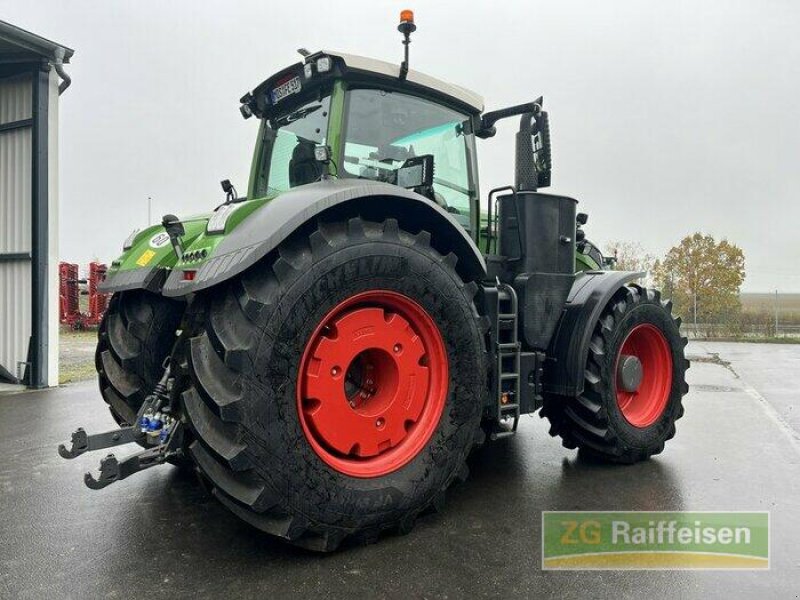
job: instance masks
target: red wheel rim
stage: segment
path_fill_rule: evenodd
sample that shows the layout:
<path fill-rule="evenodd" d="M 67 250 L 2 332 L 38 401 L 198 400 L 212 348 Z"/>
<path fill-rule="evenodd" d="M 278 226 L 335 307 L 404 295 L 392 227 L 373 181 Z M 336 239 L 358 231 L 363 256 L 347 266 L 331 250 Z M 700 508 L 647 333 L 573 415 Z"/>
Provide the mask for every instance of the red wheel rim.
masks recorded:
<path fill-rule="evenodd" d="M 323 318 L 307 342 L 300 365 L 297 389 L 297 406 L 301 425 L 306 438 L 318 456 L 331 467 L 347 475 L 364 478 L 383 476 L 404 466 L 419 453 L 436 430 L 443 412 L 448 388 L 448 366 L 446 349 L 438 328 L 428 313 L 418 304 L 406 296 L 392 291 L 374 290 L 358 294 L 340 303 Z"/>
<path fill-rule="evenodd" d="M 618 406 L 625 419 L 633 426 L 642 428 L 652 425 L 661 417 L 667 405 L 671 389 L 673 364 L 669 344 L 660 329 L 650 324 L 641 324 L 634 327 L 625 338 L 620 349 L 615 366 L 615 387 Z M 634 356 L 641 362 L 641 380 L 636 391 L 627 391 L 623 388 L 618 370 L 620 358 L 626 356 Z"/>

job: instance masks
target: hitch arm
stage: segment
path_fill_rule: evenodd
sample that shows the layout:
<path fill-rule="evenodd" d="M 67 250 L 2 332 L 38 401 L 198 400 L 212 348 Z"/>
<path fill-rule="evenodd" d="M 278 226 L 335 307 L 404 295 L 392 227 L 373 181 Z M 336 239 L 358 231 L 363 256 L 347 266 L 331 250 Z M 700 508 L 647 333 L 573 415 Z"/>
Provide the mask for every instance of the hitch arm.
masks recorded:
<path fill-rule="evenodd" d="M 96 478 L 89 472 L 84 474 L 84 484 L 91 489 L 98 490 L 118 481 L 122 480 L 138 472 L 163 463 L 169 458 L 180 454 L 183 442 L 183 426 L 179 421 L 170 433 L 168 439 L 163 443 L 156 446 L 131 455 L 120 461 L 111 453 L 100 461 L 100 476 Z"/>
<path fill-rule="evenodd" d="M 134 442 L 139 434 L 134 427 L 126 427 L 98 434 L 88 435 L 83 428 L 79 428 L 71 435 L 71 446 L 68 450 L 64 444 L 59 444 L 58 449 L 60 456 L 66 459 L 71 459 L 87 452 Z"/>
<path fill-rule="evenodd" d="M 97 491 L 113 483 L 124 479 L 140 471 L 162 463 L 164 459 L 160 448 L 156 447 L 139 452 L 124 459 L 120 462 L 112 453 L 100 460 L 100 473 L 97 479 L 89 472 L 84 474 L 84 483 L 88 487 Z"/>

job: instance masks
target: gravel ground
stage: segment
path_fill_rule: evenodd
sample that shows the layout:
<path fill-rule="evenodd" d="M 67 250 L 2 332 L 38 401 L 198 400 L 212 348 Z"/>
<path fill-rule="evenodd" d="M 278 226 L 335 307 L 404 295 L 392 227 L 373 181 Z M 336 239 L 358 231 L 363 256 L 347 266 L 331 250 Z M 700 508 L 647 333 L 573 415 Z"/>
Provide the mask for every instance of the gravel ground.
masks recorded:
<path fill-rule="evenodd" d="M 94 378 L 95 374 L 94 359 L 94 353 L 97 342 L 97 330 L 74 331 L 62 326 L 60 333 L 59 360 L 59 384 L 65 384 Z"/>

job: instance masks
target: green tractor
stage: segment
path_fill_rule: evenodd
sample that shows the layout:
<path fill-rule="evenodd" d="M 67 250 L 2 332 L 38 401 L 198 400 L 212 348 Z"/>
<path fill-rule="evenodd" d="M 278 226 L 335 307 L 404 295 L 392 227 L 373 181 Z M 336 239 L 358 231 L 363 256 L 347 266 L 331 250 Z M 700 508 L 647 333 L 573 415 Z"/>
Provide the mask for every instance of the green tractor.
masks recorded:
<path fill-rule="evenodd" d="M 634 283 L 643 274 L 605 269 L 606 261 L 583 234 L 586 215 L 576 214 L 576 199 L 537 191 L 551 183 L 549 119 L 539 100 L 487 113 L 478 94 L 407 68 L 413 14 L 403 11 L 400 27 L 406 54 L 401 65 L 333 52 L 300 52 L 304 59 L 274 74 L 241 99 L 241 114 L 260 123 L 246 197 L 224 180 L 225 201 L 209 214 L 182 220 L 168 214 L 161 223 L 129 236 L 100 289 L 113 294 L 99 333 L 96 362 L 101 392 L 120 428 L 93 436 L 80 429 L 58 450 L 65 458 L 134 441 L 144 448 L 127 458 L 104 457 L 98 477 L 87 472 L 84 483 L 96 490 L 165 461 L 196 469 L 222 504 L 254 527 L 308 548 L 329 552 L 346 540 L 370 541 L 387 531 L 409 532 L 419 514 L 442 507 L 448 487 L 466 477 L 469 452 L 488 441 L 514 436 L 521 415 L 539 411 L 566 447 L 612 463 L 634 463 L 662 451 L 683 411 L 687 362 L 677 319 L 659 292 Z M 515 182 L 479 198 L 477 140 L 491 138 L 500 119 L 517 118 Z"/>

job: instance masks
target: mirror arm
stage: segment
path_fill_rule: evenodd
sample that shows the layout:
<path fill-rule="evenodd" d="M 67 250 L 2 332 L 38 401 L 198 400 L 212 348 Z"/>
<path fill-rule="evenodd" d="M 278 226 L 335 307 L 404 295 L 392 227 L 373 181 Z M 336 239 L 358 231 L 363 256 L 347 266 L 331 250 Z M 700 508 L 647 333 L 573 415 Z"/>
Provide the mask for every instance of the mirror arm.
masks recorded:
<path fill-rule="evenodd" d="M 544 97 L 540 97 L 532 102 L 513 106 L 486 113 L 481 117 L 479 130 L 475 134 L 482 139 L 494 136 L 496 132 L 495 123 L 502 119 L 514 116 L 529 114 L 538 115 L 541 111 Z"/>

